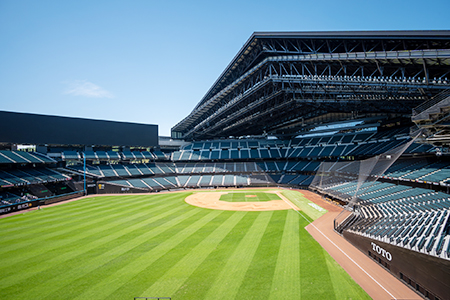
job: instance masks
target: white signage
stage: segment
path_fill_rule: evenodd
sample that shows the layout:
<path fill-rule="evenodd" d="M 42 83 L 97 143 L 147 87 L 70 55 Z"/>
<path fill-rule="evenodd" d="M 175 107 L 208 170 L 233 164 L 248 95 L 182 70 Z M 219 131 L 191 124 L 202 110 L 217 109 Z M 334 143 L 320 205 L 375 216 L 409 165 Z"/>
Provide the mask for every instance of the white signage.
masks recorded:
<path fill-rule="evenodd" d="M 386 258 L 389 262 L 390 261 L 392 260 L 392 256 L 389 252 L 377 245 L 373 242 L 371 242 L 371 244 L 373 248 L 374 251 L 379 254 Z"/>

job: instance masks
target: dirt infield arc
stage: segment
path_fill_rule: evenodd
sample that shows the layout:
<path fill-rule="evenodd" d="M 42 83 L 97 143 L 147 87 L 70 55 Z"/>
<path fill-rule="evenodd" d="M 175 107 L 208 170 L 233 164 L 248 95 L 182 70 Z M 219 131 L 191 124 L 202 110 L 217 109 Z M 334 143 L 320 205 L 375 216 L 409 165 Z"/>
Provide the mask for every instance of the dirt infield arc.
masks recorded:
<path fill-rule="evenodd" d="M 290 201 L 286 198 L 279 192 L 273 192 L 276 194 L 283 200 L 275 200 L 259 202 L 233 202 L 221 201 L 220 197 L 229 192 L 199 192 L 191 195 L 185 198 L 185 202 L 191 205 L 203 208 L 213 209 L 217 210 L 240 211 L 262 211 L 285 210 L 291 209 L 296 206 L 289 205 Z"/>

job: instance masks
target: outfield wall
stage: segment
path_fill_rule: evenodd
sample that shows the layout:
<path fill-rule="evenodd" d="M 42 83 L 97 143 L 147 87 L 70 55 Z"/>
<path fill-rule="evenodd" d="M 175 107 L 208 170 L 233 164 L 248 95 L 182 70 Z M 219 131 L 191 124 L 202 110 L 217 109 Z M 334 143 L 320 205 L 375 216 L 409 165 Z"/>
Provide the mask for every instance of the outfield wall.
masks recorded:
<path fill-rule="evenodd" d="M 98 182 L 96 186 L 96 194 L 112 194 L 133 193 L 147 193 L 150 191 L 147 189 L 142 189 L 120 185 L 111 184 L 107 182 Z"/>
<path fill-rule="evenodd" d="M 343 235 L 347 240 L 364 253 L 369 256 L 421 295 L 427 297 L 432 300 L 437 299 L 450 299 L 450 261 L 392 245 L 356 234 L 344 230 Z"/>
<path fill-rule="evenodd" d="M 32 201 L 21 203 L 16 204 L 3 207 L 0 208 L 0 215 L 5 214 L 13 213 L 14 212 L 27 209 L 33 207 L 38 207 L 36 206 L 40 205 L 40 200 L 34 200 L 36 201 Z"/>
<path fill-rule="evenodd" d="M 6 206 L 0 208 L 0 215 L 7 214 L 19 211 L 28 209 L 33 207 L 37 207 L 41 205 L 47 205 L 76 198 L 83 196 L 84 192 L 82 191 L 73 192 L 68 194 L 64 194 L 51 197 L 38 199 L 31 201 L 24 202 Z"/>
<path fill-rule="evenodd" d="M 80 197 L 84 195 L 84 191 L 78 191 L 70 193 L 69 193 L 43 199 L 40 199 L 40 204 L 43 205 L 47 205 L 55 203 L 72 199 Z"/>

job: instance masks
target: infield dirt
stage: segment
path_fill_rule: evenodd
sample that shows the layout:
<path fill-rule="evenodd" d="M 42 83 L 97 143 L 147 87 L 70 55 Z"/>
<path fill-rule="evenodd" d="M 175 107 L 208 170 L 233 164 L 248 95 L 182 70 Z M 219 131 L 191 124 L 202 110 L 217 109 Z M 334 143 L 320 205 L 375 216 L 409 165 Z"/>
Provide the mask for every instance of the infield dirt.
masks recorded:
<path fill-rule="evenodd" d="M 193 194 L 185 198 L 186 203 L 195 206 L 205 208 L 218 210 L 239 211 L 262 211 L 285 210 L 292 209 L 293 205 L 289 205 L 290 201 L 286 198 L 280 193 L 280 192 L 276 191 L 272 193 L 276 193 L 282 200 L 276 200 L 256 202 L 233 202 L 221 201 L 220 197 L 229 192 L 214 192 L 216 193 L 206 192 L 202 193 L 202 192 Z"/>

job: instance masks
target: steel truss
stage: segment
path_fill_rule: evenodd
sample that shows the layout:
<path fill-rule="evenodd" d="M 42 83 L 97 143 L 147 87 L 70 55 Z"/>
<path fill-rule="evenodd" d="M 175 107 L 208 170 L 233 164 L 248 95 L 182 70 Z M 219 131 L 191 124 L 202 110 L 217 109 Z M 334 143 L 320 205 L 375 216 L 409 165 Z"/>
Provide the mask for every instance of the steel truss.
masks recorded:
<path fill-rule="evenodd" d="M 305 39 L 295 38 L 281 39 L 277 38 L 257 39 L 248 44 L 247 50 L 238 55 L 202 100 L 188 116 L 173 127 L 172 131 L 181 133 L 185 139 L 200 139 L 268 133 L 279 135 L 292 135 L 302 129 L 297 122 L 315 118 L 323 114 L 353 112 L 359 115 L 378 113 L 410 114 L 412 108 L 425 101 L 450 86 L 446 78 L 450 71 L 450 33 L 439 43 L 433 40 L 409 40 L 393 39 L 371 40 Z"/>

